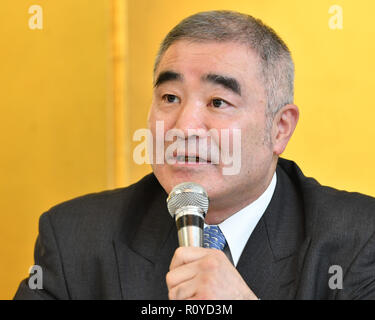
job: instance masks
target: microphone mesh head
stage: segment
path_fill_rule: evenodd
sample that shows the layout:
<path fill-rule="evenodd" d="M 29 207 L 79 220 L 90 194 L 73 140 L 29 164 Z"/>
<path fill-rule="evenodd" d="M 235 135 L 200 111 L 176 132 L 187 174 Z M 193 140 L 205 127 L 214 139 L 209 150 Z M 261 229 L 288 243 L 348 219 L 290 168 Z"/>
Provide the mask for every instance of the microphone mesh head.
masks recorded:
<path fill-rule="evenodd" d="M 200 185 L 196 183 L 190 182 L 186 182 L 175 186 L 169 195 L 167 201 L 168 210 L 173 218 L 175 217 L 176 210 L 182 207 L 187 206 L 194 206 L 200 208 L 203 212 L 204 217 L 208 211 L 209 201 L 208 196 L 204 188 Z"/>

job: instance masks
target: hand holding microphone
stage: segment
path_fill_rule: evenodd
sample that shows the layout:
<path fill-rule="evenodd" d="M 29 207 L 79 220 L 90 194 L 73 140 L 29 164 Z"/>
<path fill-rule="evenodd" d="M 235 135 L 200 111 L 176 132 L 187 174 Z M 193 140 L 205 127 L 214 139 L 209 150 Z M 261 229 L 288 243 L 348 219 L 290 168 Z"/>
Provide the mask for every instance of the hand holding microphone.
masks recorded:
<path fill-rule="evenodd" d="M 257 298 L 247 285 L 238 272 L 222 251 L 214 249 L 203 248 L 203 235 L 204 219 L 208 211 L 209 201 L 206 190 L 200 185 L 189 181 L 178 185 L 171 191 L 167 200 L 168 210 L 174 219 L 175 217 L 180 248 L 177 249 L 172 259 L 170 266 L 170 270 L 166 276 L 166 280 L 169 292 L 169 299 L 193 299 L 202 300 L 210 299 L 214 300 L 237 299 L 248 299 L 257 300 Z"/>

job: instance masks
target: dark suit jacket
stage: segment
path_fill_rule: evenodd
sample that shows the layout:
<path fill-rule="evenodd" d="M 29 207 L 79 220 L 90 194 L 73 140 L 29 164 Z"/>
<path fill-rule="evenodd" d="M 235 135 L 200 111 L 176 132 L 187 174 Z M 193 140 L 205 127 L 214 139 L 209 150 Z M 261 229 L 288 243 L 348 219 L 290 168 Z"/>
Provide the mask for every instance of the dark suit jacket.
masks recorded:
<path fill-rule="evenodd" d="M 35 263 L 43 268 L 43 290 L 29 289 L 28 280 L 22 281 L 16 294 L 15 299 L 168 299 L 168 293 L 165 278 L 171 259 L 178 244 L 175 222 L 167 211 L 166 202 L 167 195 L 152 173 L 130 187 L 84 196 L 59 205 L 40 216 L 39 233 L 35 248 Z M 254 293 L 261 299 L 375 299 L 375 199 L 361 194 L 345 192 L 322 186 L 313 178 L 306 178 L 294 162 L 279 159 L 277 170 L 278 179 L 274 195 L 266 211 L 253 232 L 238 262 L 237 269 Z M 330 289 L 328 284 L 331 277 L 340 273 L 329 273 L 331 265 L 341 266 L 343 273 L 343 289 Z"/>

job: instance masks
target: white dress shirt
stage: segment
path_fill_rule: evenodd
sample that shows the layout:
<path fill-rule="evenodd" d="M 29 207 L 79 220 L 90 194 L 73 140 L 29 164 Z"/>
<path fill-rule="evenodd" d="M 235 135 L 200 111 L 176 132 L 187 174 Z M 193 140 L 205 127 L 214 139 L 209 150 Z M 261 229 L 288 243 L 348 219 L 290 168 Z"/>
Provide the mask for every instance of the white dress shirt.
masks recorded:
<path fill-rule="evenodd" d="M 249 205 L 234 214 L 218 225 L 223 233 L 225 237 L 231 253 L 234 265 L 237 266 L 237 264 L 245 246 L 253 231 L 264 213 L 270 202 L 276 186 L 277 177 L 275 172 L 269 185 L 262 195 Z"/>

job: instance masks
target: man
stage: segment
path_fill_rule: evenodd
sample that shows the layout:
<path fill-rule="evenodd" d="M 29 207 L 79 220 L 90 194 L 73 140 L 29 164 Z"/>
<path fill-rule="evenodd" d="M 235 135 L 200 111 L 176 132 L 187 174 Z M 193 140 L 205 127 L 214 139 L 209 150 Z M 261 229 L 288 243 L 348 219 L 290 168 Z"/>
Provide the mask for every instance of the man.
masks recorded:
<path fill-rule="evenodd" d="M 250 16 L 228 11 L 201 12 L 184 20 L 169 33 L 163 42 L 155 63 L 153 100 L 149 116 L 149 126 L 157 146 L 157 123 L 163 122 L 166 154 L 173 141 L 165 137 L 171 129 L 179 133 L 175 137 L 187 147 L 194 141 L 196 148 L 173 153 L 174 161 L 153 162 L 153 173 L 130 187 L 82 197 L 57 206 L 40 217 L 40 230 L 35 251 L 35 263 L 43 269 L 43 290 L 32 290 L 24 279 L 16 294 L 15 299 L 320 299 L 375 299 L 375 199 L 363 195 L 340 191 L 319 185 L 314 179 L 305 177 L 295 163 L 280 158 L 298 122 L 299 112 L 293 101 L 294 66 L 288 48 L 272 29 Z M 214 231 L 224 251 L 210 248 L 178 247 L 176 226 L 166 207 L 166 197 L 176 185 L 188 181 L 199 183 L 206 189 L 211 202 L 205 220 L 207 238 Z M 224 161 L 214 162 L 210 151 L 201 162 L 200 148 L 204 141 L 223 151 L 223 137 L 210 136 L 211 130 L 227 130 L 232 142 L 227 148 L 234 154 L 235 130 L 241 131 L 240 169 L 236 174 L 224 174 Z"/>

